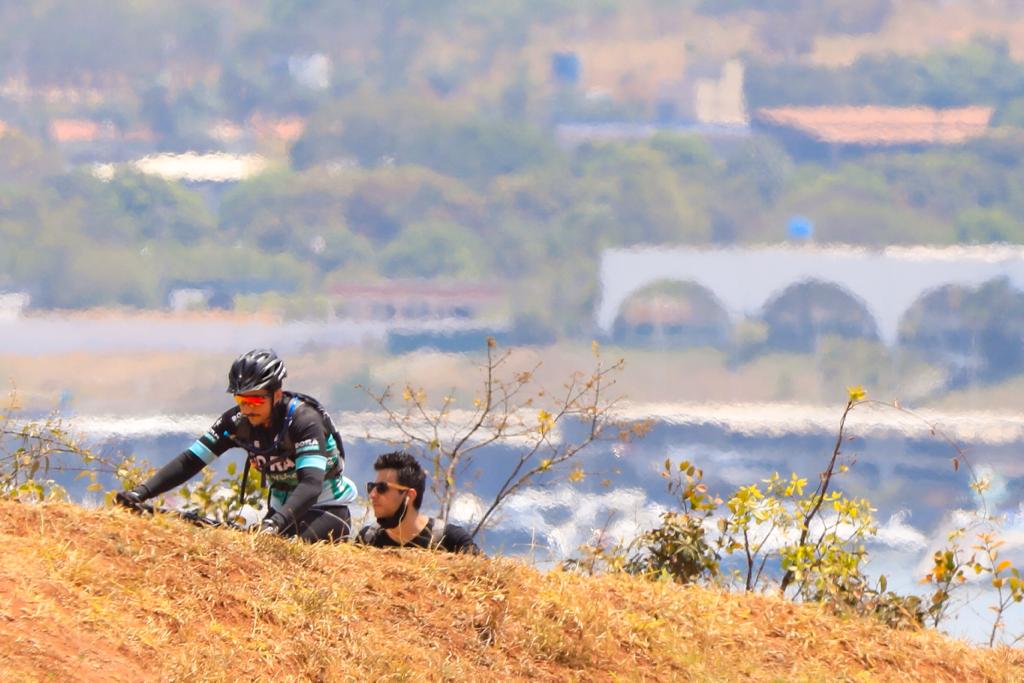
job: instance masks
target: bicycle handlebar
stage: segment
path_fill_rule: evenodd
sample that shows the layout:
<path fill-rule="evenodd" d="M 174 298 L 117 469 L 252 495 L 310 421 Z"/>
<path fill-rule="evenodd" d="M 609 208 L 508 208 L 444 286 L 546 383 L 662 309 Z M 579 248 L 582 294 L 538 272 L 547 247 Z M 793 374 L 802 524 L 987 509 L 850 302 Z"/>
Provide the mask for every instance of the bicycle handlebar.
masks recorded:
<path fill-rule="evenodd" d="M 202 515 L 195 511 L 181 510 L 163 507 L 156 507 L 148 503 L 124 506 L 138 513 L 159 514 L 164 514 L 178 517 L 197 526 L 220 528 L 227 528 L 240 531 L 245 531 L 246 527 L 227 520 L 223 521 L 210 517 Z"/>

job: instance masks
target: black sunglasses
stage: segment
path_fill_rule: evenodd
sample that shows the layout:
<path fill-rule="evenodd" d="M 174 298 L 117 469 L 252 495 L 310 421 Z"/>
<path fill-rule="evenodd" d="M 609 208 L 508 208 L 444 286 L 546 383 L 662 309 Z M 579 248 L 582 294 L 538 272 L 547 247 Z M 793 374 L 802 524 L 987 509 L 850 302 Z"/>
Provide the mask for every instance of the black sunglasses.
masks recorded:
<path fill-rule="evenodd" d="M 413 487 L 404 486 L 384 481 L 380 481 L 378 482 L 367 482 L 366 487 L 367 491 L 367 495 L 371 494 L 375 489 L 380 496 L 386 493 L 392 488 L 398 491 L 403 492 L 411 489 Z"/>

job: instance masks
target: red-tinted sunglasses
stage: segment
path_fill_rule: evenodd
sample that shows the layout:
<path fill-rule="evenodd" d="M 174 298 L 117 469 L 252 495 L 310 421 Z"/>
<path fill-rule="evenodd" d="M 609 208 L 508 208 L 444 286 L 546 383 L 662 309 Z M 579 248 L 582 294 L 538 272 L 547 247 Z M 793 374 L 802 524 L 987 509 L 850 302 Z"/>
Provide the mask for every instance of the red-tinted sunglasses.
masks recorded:
<path fill-rule="evenodd" d="M 267 395 L 234 395 L 234 398 L 237 404 L 242 405 L 249 405 L 258 406 L 263 405 L 271 398 Z"/>

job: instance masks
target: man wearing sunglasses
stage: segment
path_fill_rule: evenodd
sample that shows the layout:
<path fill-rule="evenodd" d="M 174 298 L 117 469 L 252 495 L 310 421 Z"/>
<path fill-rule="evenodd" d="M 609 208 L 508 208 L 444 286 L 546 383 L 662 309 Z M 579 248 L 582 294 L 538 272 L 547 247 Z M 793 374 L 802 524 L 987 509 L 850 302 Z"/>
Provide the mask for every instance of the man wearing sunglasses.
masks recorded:
<path fill-rule="evenodd" d="M 135 507 L 186 482 L 230 448 L 241 447 L 248 452 L 243 479 L 243 488 L 251 465 L 257 468 L 270 491 L 268 512 L 260 527 L 260 531 L 299 537 L 306 542 L 347 540 L 351 526 L 349 504 L 358 498 L 354 483 L 343 475 L 344 449 L 330 416 L 313 397 L 281 389 L 287 373 L 284 363 L 271 349 L 256 349 L 236 358 L 229 371 L 228 388 L 237 405 L 222 414 L 206 433 L 144 483 L 133 489 L 116 494 L 117 503 L 130 507 Z"/>
<path fill-rule="evenodd" d="M 442 525 L 440 520 L 419 513 L 426 484 L 426 472 L 412 455 L 402 452 L 393 452 L 380 455 L 374 463 L 376 474 L 375 481 L 367 483 L 367 492 L 378 523 L 360 529 L 355 542 L 375 547 L 419 547 L 474 554 L 482 553 L 466 530 L 455 524 Z"/>

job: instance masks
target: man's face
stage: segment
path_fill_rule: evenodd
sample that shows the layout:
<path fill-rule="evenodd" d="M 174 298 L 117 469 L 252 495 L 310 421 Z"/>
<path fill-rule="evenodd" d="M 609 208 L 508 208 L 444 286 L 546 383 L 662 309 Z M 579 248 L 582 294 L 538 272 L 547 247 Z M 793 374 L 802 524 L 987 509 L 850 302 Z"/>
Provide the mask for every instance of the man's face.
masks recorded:
<path fill-rule="evenodd" d="M 403 499 L 409 495 L 406 487 L 399 485 L 397 481 L 397 471 L 393 469 L 383 469 L 376 472 L 375 483 L 383 482 L 389 484 L 385 492 L 381 492 L 379 486 L 370 490 L 369 497 L 376 517 L 381 518 L 391 516 L 397 512 Z"/>
<path fill-rule="evenodd" d="M 249 392 L 235 395 L 235 399 L 239 406 L 240 411 L 249 421 L 253 426 L 269 426 L 273 406 L 280 397 L 281 389 L 272 393 L 267 391 Z"/>

